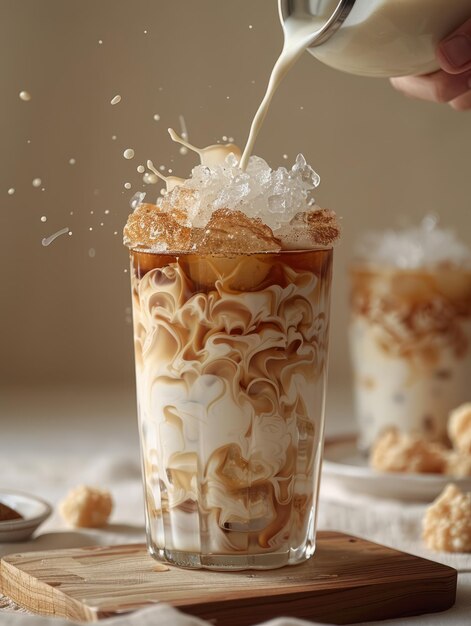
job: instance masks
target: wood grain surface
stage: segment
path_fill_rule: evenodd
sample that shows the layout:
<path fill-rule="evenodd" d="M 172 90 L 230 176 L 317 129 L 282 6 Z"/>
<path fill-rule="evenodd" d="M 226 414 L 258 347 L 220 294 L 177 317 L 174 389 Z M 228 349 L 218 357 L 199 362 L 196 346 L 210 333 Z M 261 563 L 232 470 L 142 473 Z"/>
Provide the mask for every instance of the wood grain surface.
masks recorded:
<path fill-rule="evenodd" d="M 38 614 L 62 616 L 73 620 L 89 622 L 161 602 L 170 604 L 189 614 L 212 620 L 219 626 L 247 626 L 277 616 L 292 616 L 335 624 L 347 624 L 356 622 L 408 616 L 446 610 L 455 602 L 457 573 L 452 568 L 357 538 L 336 532 L 319 532 L 316 553 L 312 559 L 302 565 L 267 571 L 217 572 L 201 570 L 187 570 L 161 564 L 148 555 L 145 546 L 140 544 L 12 554 L 1 559 L 0 590 L 20 605 Z"/>

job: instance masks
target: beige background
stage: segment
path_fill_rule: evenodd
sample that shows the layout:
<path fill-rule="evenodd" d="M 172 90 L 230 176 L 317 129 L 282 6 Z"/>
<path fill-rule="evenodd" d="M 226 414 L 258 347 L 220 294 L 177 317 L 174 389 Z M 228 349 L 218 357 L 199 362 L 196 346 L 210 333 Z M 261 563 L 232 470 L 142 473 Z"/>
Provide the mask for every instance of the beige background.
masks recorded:
<path fill-rule="evenodd" d="M 131 386 L 133 371 L 126 250 L 121 245 L 121 232 L 133 193 L 143 187 L 136 166 L 149 158 L 185 176 L 195 161 L 192 156 L 181 156 L 166 134 L 167 126 L 179 127 L 178 114 L 184 114 L 192 142 L 205 145 L 230 134 L 242 145 L 282 41 L 275 0 L 168 0 L 0 0 L 1 159 L 0 214 L 2 239 L 0 351 L 0 381 L 3 386 L 66 383 Z M 354 77 L 331 70 L 305 54 L 278 92 L 255 150 L 276 167 L 287 153 L 291 163 L 301 151 L 323 178 L 317 200 L 343 216 L 343 239 L 337 250 L 333 306 L 331 383 L 349 380 L 349 367 L 346 340 L 346 268 L 355 238 L 362 229 L 387 227 L 436 211 L 471 244 L 470 179 L 471 114 L 455 113 L 446 107 L 407 100 L 393 91 L 387 81 Z M 44 249 L 40 239 L 67 225 L 73 232 Z M 137 154 L 131 162 L 124 159 L 121 152 L 131 146 Z M 17 95 L 23 88 L 32 94 L 31 102 L 22 102 Z M 40 177 L 46 190 L 32 188 L 31 180 Z M 112 107 L 109 100 L 120 93 L 122 102 Z M 150 200 L 157 195 L 156 187 L 146 187 Z M 122 188 L 126 181 L 132 182 L 132 192 Z M 9 187 L 17 189 L 13 197 L 6 194 Z"/>

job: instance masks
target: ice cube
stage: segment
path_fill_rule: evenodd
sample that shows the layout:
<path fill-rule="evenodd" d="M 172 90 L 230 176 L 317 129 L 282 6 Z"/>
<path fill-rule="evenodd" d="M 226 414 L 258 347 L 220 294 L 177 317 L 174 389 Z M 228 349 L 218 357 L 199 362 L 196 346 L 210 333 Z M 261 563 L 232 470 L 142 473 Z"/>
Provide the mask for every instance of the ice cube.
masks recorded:
<path fill-rule="evenodd" d="M 136 192 L 131 199 L 130 204 L 131 208 L 134 210 L 143 203 L 144 199 L 145 199 L 146 193 L 144 192 Z"/>
<path fill-rule="evenodd" d="M 243 291 L 249 291 L 258 287 L 265 279 L 271 268 L 270 258 L 265 255 L 251 254 L 243 257 L 235 256 L 219 256 L 212 254 L 205 255 L 191 255 L 186 258 L 181 258 L 180 262 L 184 268 L 186 273 L 194 283 L 205 288 L 214 288 L 217 281 L 223 281 L 228 288 Z"/>
<path fill-rule="evenodd" d="M 228 154 L 225 159 L 225 163 L 231 168 L 233 168 L 237 167 L 240 159 L 240 155 L 238 159 L 236 155 L 233 151 L 232 153 Z"/>
<path fill-rule="evenodd" d="M 306 161 L 302 154 L 298 154 L 295 163 L 291 169 L 291 173 L 296 176 L 300 175 L 301 180 L 314 188 L 318 187 L 320 183 L 320 177 Z"/>
<path fill-rule="evenodd" d="M 286 196 L 282 194 L 277 195 L 272 195 L 268 197 L 268 212 L 276 214 L 282 214 L 286 212 L 288 205 Z"/>
<path fill-rule="evenodd" d="M 243 173 L 242 173 L 233 179 L 232 184 L 221 189 L 214 202 L 214 209 L 225 208 L 229 208 L 237 206 L 246 199 L 250 191 L 250 177 Z"/>
<path fill-rule="evenodd" d="M 252 156 L 249 161 L 246 173 L 252 178 L 260 185 L 264 186 L 269 182 L 272 173 L 271 169 L 265 160 L 261 158 L 256 156 Z"/>

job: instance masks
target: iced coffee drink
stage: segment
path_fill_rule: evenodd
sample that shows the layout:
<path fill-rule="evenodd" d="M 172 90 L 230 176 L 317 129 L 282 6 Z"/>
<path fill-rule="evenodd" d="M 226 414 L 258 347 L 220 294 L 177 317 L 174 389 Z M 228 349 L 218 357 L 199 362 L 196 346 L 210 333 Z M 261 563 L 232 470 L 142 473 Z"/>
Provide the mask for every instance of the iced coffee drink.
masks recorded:
<path fill-rule="evenodd" d="M 302 562 L 314 552 L 317 491 L 321 464 L 333 243 L 339 234 L 335 215 L 312 204 L 311 193 L 319 178 L 300 156 L 291 170 L 271 170 L 263 160 L 252 156 L 244 173 L 232 154 L 219 165 L 195 167 L 189 180 L 180 182 L 156 204 L 138 204 L 125 227 L 125 243 L 130 247 L 138 405 L 145 491 L 148 542 L 151 554 L 182 566 L 224 569 L 269 568 Z"/>
<path fill-rule="evenodd" d="M 450 232 L 439 228 L 431 218 L 426 218 L 420 227 L 368 236 L 361 244 L 357 260 L 351 268 L 351 314 L 350 337 L 354 373 L 356 409 L 360 434 L 359 446 L 366 451 L 384 430 L 393 426 L 406 433 L 418 433 L 430 440 L 445 440 L 448 415 L 456 406 L 469 399 L 471 375 L 471 253 Z"/>

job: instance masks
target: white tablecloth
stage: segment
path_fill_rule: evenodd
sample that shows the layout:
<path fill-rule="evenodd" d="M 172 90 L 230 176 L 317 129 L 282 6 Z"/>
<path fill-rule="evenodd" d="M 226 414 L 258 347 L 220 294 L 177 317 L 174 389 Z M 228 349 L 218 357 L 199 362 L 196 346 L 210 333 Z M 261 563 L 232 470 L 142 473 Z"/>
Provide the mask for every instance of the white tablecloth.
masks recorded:
<path fill-rule="evenodd" d="M 2 434 L 0 438 L 0 487 L 36 493 L 56 506 L 69 489 L 80 484 L 96 485 L 110 490 L 116 503 L 110 526 L 103 530 L 67 530 L 56 510 L 31 541 L 19 544 L 0 544 L 0 555 L 24 551 L 137 542 L 144 542 L 144 523 L 140 469 L 134 416 L 124 423 L 117 418 L 114 425 L 108 415 L 106 425 L 96 423 L 97 403 L 92 402 L 85 419 L 61 427 L 60 416 L 52 417 L 55 408 L 49 406 L 48 421 L 36 405 L 29 408 L 31 412 L 30 429 L 23 432 L 14 424 L 17 408 L 10 403 L 8 424 L 2 416 Z M 326 480 L 322 483 L 318 528 L 342 531 L 450 565 L 459 571 L 458 595 L 456 605 L 446 612 L 418 617 L 384 622 L 379 624 L 406 624 L 412 626 L 450 626 L 471 624 L 471 555 L 457 555 L 432 553 L 425 549 L 420 538 L 420 522 L 425 505 L 382 500 L 342 492 L 339 486 Z M 194 626 L 207 623 L 184 615 L 166 606 L 156 606 L 125 616 L 106 620 L 106 624 L 135 625 Z M 2 608 L 0 612 L 0 624 L 15 626 L 58 626 L 71 623 L 62 620 L 33 616 Z M 287 617 L 267 622 L 271 626 L 301 626 L 308 622 Z"/>

